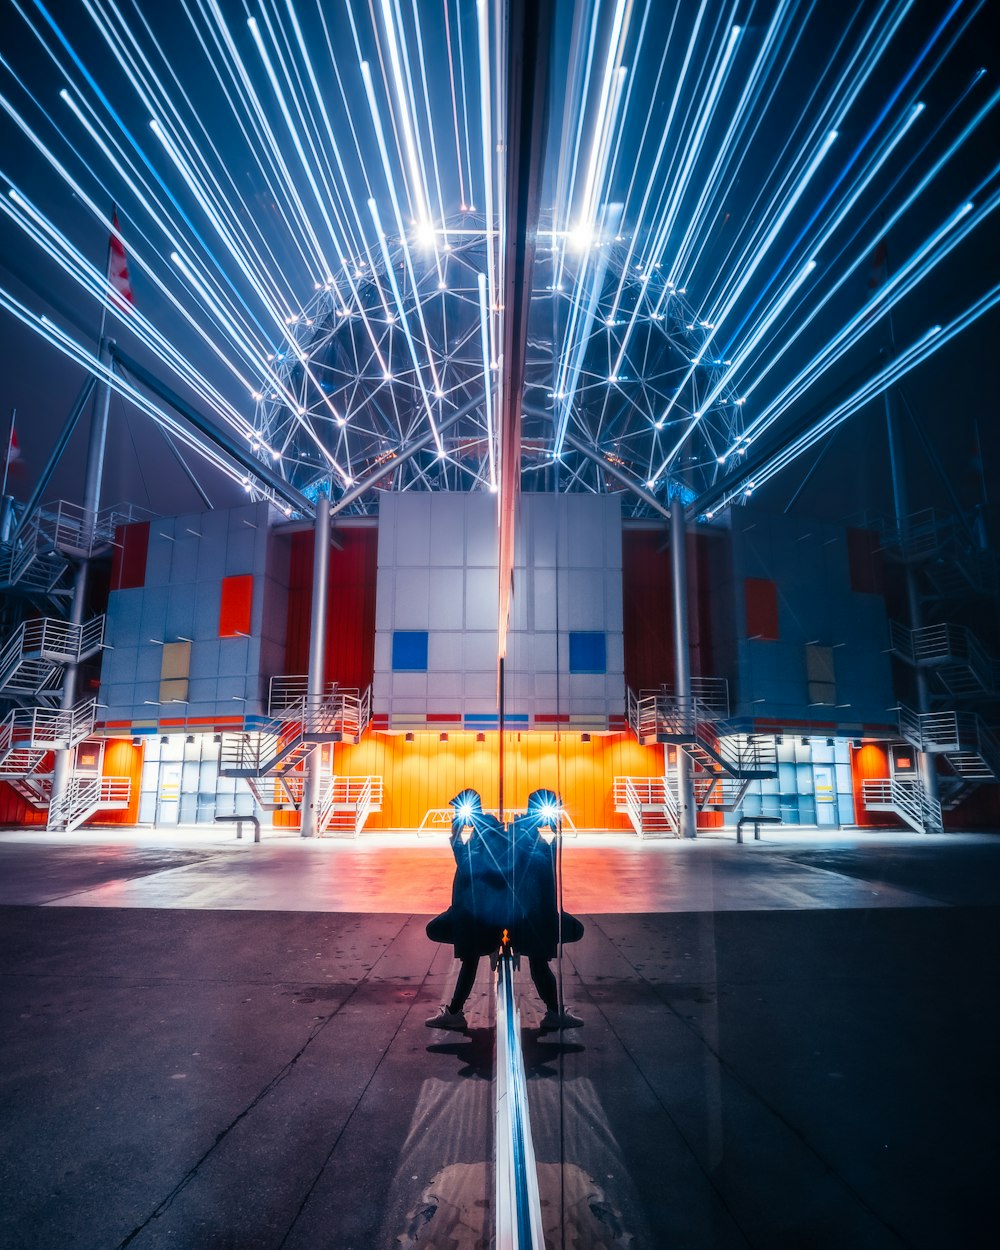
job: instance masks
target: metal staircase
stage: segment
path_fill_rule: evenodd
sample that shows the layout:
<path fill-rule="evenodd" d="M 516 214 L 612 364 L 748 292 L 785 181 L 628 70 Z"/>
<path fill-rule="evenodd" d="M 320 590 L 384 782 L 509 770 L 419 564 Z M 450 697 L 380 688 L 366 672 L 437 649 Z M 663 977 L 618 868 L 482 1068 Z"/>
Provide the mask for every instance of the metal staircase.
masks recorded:
<path fill-rule="evenodd" d="M 17 590 L 38 594 L 69 596 L 69 586 L 59 586 L 72 560 L 87 559 L 106 551 L 112 546 L 116 527 L 151 518 L 150 512 L 130 504 L 117 504 L 103 508 L 95 514 L 75 504 L 62 500 L 37 507 L 26 520 L 22 515 L 11 539 L 0 546 L 0 589 Z"/>
<path fill-rule="evenodd" d="M 699 678 L 693 680 L 691 700 L 678 699 L 666 686 L 654 691 L 627 692 L 627 714 L 629 726 L 642 744 L 671 743 L 686 753 L 694 763 L 695 798 L 700 809 L 710 808 L 720 811 L 733 811 L 738 809 L 751 782 L 775 777 L 777 773 L 776 749 L 773 737 L 730 731 L 728 687 L 724 679 Z"/>
<path fill-rule="evenodd" d="M 899 706 L 899 723 L 901 736 L 910 744 L 927 753 L 943 756 L 951 771 L 938 777 L 941 806 L 944 810 L 954 810 L 978 786 L 1000 782 L 1000 740 L 977 713 L 969 711 L 944 711 L 919 714 L 904 705 Z"/>
<path fill-rule="evenodd" d="M 37 694 L 56 691 L 63 666 L 81 661 L 97 653 L 103 646 L 105 618 L 102 614 L 81 625 L 75 625 L 63 620 L 47 617 L 23 622 L 0 651 L 0 690 L 13 694 Z"/>
<path fill-rule="evenodd" d="M 60 749 L 71 749 L 86 739 L 93 732 L 96 703 L 92 697 L 69 710 L 40 707 L 12 709 L 0 725 L 0 780 L 23 779 L 36 773 L 48 753 Z"/>
<path fill-rule="evenodd" d="M 864 780 L 862 784 L 862 800 L 866 810 L 894 812 L 916 831 L 922 833 L 938 833 L 943 831 L 942 805 L 930 799 L 919 779 L 886 778 Z"/>
<path fill-rule="evenodd" d="M 131 794 L 131 782 L 128 777 L 90 776 L 70 776 L 62 795 L 50 802 L 47 829 L 54 832 L 72 832 L 100 810 L 124 810 L 128 808 Z"/>
<path fill-rule="evenodd" d="M 381 776 L 342 777 L 328 776 L 322 779 L 317 820 L 317 831 L 321 836 L 326 833 L 348 834 L 355 837 L 363 830 L 371 813 L 381 811 L 383 798 L 383 780 Z M 299 770 L 291 773 L 263 779 L 247 778 L 248 784 L 259 807 L 264 811 L 301 810 L 305 774 Z"/>
<path fill-rule="evenodd" d="M 944 695 L 955 698 L 995 698 L 1000 692 L 1000 663 L 986 652 L 973 632 L 963 626 L 946 623 L 911 630 L 897 622 L 890 622 L 890 641 L 893 652 L 911 666 L 925 668 L 932 671 Z"/>
<path fill-rule="evenodd" d="M 664 777 L 614 777 L 614 803 L 616 812 L 627 814 L 639 838 L 677 836 L 679 832 L 679 816 L 676 792 Z"/>
<path fill-rule="evenodd" d="M 361 694 L 355 689 L 346 690 L 334 685 L 318 697 L 303 695 L 288 700 L 279 714 L 259 721 L 252 730 L 223 733 L 220 759 L 222 775 L 247 779 L 272 778 L 279 780 L 287 778 L 315 747 L 325 743 L 347 741 L 358 742 L 370 720 L 370 689 Z"/>

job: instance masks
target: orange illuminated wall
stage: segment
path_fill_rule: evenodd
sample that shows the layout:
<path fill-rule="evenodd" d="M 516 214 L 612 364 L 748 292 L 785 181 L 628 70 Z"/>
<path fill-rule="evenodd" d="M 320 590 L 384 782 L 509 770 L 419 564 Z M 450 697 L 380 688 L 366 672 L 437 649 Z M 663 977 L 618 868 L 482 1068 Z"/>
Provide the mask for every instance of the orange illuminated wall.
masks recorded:
<path fill-rule="evenodd" d="M 877 743 L 867 743 L 858 748 L 852 748 L 851 755 L 852 781 L 854 792 L 856 825 L 864 827 L 893 826 L 901 823 L 889 812 L 870 812 L 865 809 L 863 801 L 863 788 L 862 784 L 864 780 L 884 780 L 889 778 L 890 774 L 888 751 L 886 747 Z"/>
<path fill-rule="evenodd" d="M 128 777 L 131 783 L 129 808 L 118 811 L 99 811 L 87 823 L 95 823 L 103 825 L 133 825 L 137 823 L 139 803 L 143 754 L 142 748 L 125 739 L 111 739 L 106 742 L 102 770 L 102 776 Z"/>
<path fill-rule="evenodd" d="M 486 809 L 498 807 L 498 734 L 486 733 L 484 743 L 477 743 L 475 732 L 450 731 L 447 744 L 440 742 L 438 733 L 414 733 L 414 742 L 406 742 L 402 734 L 370 734 L 357 746 L 337 745 L 334 770 L 337 776 L 381 775 L 384 789 L 383 811 L 371 816 L 368 828 L 416 828 L 429 808 L 444 808 L 463 787 L 478 789 Z M 505 809 L 524 809 L 529 792 L 542 787 L 558 790 L 577 829 L 632 829 L 627 817 L 613 811 L 614 776 L 663 776 L 663 748 L 643 747 L 625 734 L 594 736 L 586 743 L 577 734 L 508 733 L 505 764 Z"/>

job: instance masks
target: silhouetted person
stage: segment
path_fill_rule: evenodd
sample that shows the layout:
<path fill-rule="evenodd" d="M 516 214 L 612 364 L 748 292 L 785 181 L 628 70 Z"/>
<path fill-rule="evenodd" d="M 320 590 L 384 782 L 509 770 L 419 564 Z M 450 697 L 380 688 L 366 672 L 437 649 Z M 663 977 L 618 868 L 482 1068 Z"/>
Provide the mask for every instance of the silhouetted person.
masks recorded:
<path fill-rule="evenodd" d="M 450 802 L 454 810 L 451 843 L 456 862 L 451 908 L 427 924 L 427 934 L 434 941 L 451 942 L 461 966 L 451 1001 L 425 1023 L 430 1027 L 463 1030 L 468 1026 L 463 1009 L 474 984 L 480 958 L 498 951 L 504 929 L 508 931 L 514 951 L 528 958 L 533 983 L 546 1008 L 542 1029 L 577 1027 L 584 1022 L 559 1007 L 557 983 L 547 963 L 557 952 L 558 931 L 553 848 L 540 836 L 540 829 L 553 819 L 559 803 L 551 791 L 538 791 L 529 798 L 529 811 L 506 831 L 496 818 L 483 812 L 478 792 L 466 789 Z M 564 916 L 564 940 L 579 940 L 584 928 L 576 918 Z"/>

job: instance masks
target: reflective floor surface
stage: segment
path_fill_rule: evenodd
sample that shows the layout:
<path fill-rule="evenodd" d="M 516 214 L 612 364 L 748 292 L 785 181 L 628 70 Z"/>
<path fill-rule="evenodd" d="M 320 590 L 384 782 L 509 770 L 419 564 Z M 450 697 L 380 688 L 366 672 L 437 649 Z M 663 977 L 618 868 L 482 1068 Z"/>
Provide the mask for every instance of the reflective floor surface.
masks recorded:
<path fill-rule="evenodd" d="M 0 1246 L 28 1250 L 489 1250 L 492 1199 L 494 1018 L 490 977 L 481 967 L 464 1034 L 428 1030 L 423 1023 L 449 996 L 456 970 L 450 949 L 429 943 L 423 926 L 451 894 L 447 842 L 385 836 L 341 845 L 275 838 L 256 845 L 231 838 L 103 831 L 86 837 L 0 834 Z M 694 845 L 580 837 L 565 847 L 566 905 L 584 918 L 586 933 L 558 962 L 566 1000 L 586 1024 L 563 1034 L 539 1033 L 540 1005 L 524 972 L 516 984 L 548 1250 L 688 1247 L 993 1247 L 1000 1207 L 994 1176 L 1000 1095 L 995 1059 L 1000 1010 L 994 989 L 1000 954 L 1000 838 L 784 835 L 755 845 L 709 838 Z"/>

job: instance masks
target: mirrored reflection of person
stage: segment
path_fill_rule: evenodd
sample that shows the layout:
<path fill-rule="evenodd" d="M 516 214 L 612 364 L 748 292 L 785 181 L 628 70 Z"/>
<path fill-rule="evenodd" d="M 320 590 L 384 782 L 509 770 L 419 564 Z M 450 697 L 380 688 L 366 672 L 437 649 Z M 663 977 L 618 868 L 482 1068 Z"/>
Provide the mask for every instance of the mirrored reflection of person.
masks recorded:
<path fill-rule="evenodd" d="M 458 1030 L 468 1027 L 463 1008 L 473 988 L 480 958 L 497 952 L 505 929 L 526 944 L 513 948 L 528 958 L 532 980 L 546 1008 L 541 1027 L 547 1029 L 574 1027 L 583 1022 L 559 1008 L 557 983 L 547 963 L 556 953 L 551 934 L 557 933 L 553 860 L 543 839 L 525 826 L 516 840 L 495 817 L 483 811 L 479 793 L 465 789 L 451 801 L 453 812 L 451 843 L 456 862 L 451 907 L 426 926 L 431 940 L 452 944 L 461 966 L 451 1001 L 425 1022 L 428 1027 Z M 551 917 L 534 914 L 536 908 L 551 908 Z M 536 852 L 536 841 L 545 848 L 544 856 Z M 551 890 L 545 880 L 546 872 L 551 876 Z"/>

